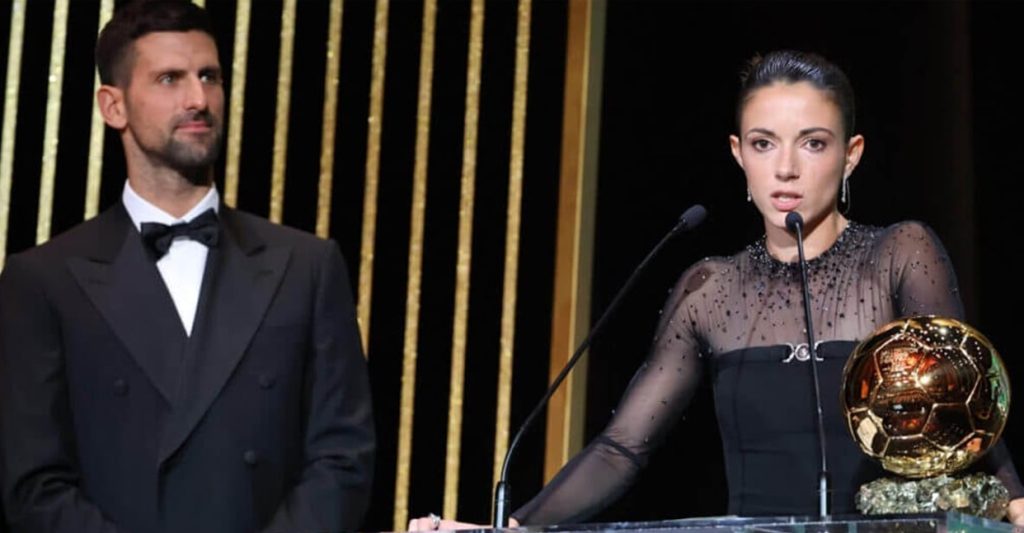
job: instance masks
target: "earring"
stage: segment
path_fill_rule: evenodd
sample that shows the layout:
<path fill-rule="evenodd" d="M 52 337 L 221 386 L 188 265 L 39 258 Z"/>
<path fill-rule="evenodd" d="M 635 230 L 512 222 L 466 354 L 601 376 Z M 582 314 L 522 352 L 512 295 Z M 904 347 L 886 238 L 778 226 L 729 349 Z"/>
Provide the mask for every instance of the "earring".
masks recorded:
<path fill-rule="evenodd" d="M 849 203 L 848 198 L 849 200 L 849 185 L 848 176 L 844 176 L 842 185 L 841 194 L 841 202 L 845 204 Z"/>
<path fill-rule="evenodd" d="M 752 202 L 752 197 L 751 192 L 749 188 L 747 188 L 746 199 L 747 202 Z"/>

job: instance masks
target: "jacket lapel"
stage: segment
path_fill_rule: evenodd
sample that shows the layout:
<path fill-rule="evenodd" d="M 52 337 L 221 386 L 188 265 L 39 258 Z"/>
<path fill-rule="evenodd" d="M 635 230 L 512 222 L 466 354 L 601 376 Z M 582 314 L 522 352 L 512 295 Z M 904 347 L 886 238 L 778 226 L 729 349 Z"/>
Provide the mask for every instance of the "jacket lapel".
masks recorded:
<path fill-rule="evenodd" d="M 172 300 L 153 261 L 149 258 L 122 205 L 120 203 L 96 220 L 96 233 L 87 237 L 96 243 L 97 249 L 88 255 L 68 258 L 67 263 L 73 277 L 144 372 L 168 403 L 173 405 L 185 341 L 185 332 Z"/>
<path fill-rule="evenodd" d="M 222 222 L 220 245 L 210 250 L 192 337 L 186 352 L 178 394 L 179 402 L 161 438 L 159 462 L 163 462 L 181 446 L 217 397 L 242 358 L 281 282 L 291 251 L 285 247 L 268 247 L 249 229 L 244 228 L 244 220 L 229 209 L 222 207 L 220 217 Z"/>

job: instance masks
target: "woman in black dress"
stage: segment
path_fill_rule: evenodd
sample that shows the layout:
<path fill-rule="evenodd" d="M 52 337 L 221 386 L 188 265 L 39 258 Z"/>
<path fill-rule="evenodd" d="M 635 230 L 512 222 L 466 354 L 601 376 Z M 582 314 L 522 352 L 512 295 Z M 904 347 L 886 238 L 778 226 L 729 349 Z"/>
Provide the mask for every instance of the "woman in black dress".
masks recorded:
<path fill-rule="evenodd" d="M 854 495 L 860 485 L 886 474 L 859 450 L 847 431 L 837 400 L 843 366 L 857 342 L 888 322 L 903 316 L 931 314 L 963 319 L 963 311 L 951 262 L 936 235 L 922 222 L 903 222 L 884 228 L 863 225 L 845 218 L 839 207 L 848 201 L 849 179 L 864 151 L 864 139 L 854 131 L 854 97 L 844 72 L 817 55 L 783 51 L 753 59 L 743 78 L 737 109 L 738 133 L 729 138 L 732 154 L 747 177 L 748 198 L 763 216 L 765 235 L 736 255 L 703 259 L 684 272 L 665 305 L 650 355 L 632 380 L 608 426 L 533 499 L 513 513 L 514 524 L 551 524 L 583 521 L 616 499 L 646 464 L 648 456 L 682 414 L 703 375 L 713 378 L 716 415 L 721 429 L 729 491 L 730 515 L 816 515 L 820 460 L 795 237 L 786 229 L 785 218 L 791 210 L 802 214 L 815 333 L 832 488 L 833 514 L 855 514 Z M 1002 442 L 978 466 L 997 474 L 1011 491 L 1010 521 L 1024 523 L 1024 490 Z M 420 518 L 409 525 L 429 529 L 433 524 Z"/>

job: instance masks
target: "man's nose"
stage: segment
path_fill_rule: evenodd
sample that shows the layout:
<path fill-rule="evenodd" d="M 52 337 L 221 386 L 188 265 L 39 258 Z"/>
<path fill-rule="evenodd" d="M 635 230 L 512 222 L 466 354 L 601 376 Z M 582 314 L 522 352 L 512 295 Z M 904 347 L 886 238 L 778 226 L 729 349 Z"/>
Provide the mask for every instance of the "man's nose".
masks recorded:
<path fill-rule="evenodd" d="M 184 87 L 184 107 L 188 110 L 205 110 L 208 104 L 208 100 L 206 92 L 206 87 L 202 80 L 197 77 L 190 77 Z"/>

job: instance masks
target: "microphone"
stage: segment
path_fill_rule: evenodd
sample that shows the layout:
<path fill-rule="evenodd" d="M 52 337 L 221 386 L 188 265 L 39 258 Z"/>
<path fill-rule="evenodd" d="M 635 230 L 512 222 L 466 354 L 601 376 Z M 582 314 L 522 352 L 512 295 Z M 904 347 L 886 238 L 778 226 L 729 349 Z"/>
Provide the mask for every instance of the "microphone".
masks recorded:
<path fill-rule="evenodd" d="M 666 243 L 678 234 L 694 228 L 703 222 L 707 213 L 704 207 L 698 204 L 687 209 L 670 232 L 664 236 L 633 272 L 560 372 L 549 386 L 545 394 L 524 421 L 512 440 L 506 453 L 498 482 L 495 490 L 494 513 L 494 528 L 507 528 L 510 514 L 510 489 L 507 480 L 507 475 L 513 454 L 522 437 L 589 346 L 594 338 L 602 329 L 612 312 L 616 310 L 625 294 L 630 290 L 649 263 L 660 251 Z"/>
<path fill-rule="evenodd" d="M 817 421 L 818 438 L 821 458 L 821 466 L 819 474 L 819 517 L 824 518 L 830 514 L 831 504 L 829 497 L 829 486 L 830 482 L 827 464 L 826 441 L 825 435 L 818 368 L 818 359 L 814 336 L 814 331 L 811 312 L 807 262 L 804 254 L 803 237 L 803 218 L 799 213 L 792 211 L 787 214 L 785 221 L 787 229 L 796 236 L 800 269 L 808 347 L 810 355 Z"/>

